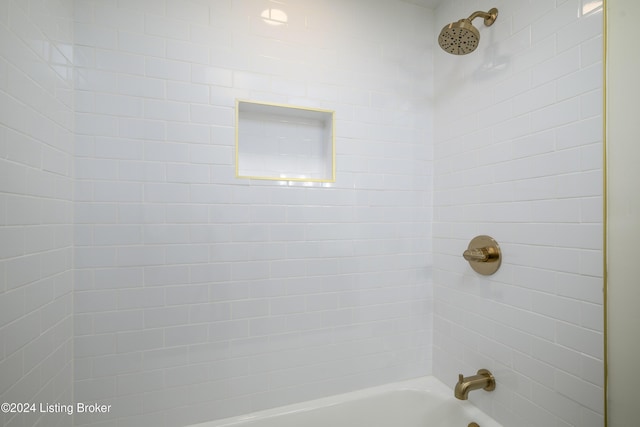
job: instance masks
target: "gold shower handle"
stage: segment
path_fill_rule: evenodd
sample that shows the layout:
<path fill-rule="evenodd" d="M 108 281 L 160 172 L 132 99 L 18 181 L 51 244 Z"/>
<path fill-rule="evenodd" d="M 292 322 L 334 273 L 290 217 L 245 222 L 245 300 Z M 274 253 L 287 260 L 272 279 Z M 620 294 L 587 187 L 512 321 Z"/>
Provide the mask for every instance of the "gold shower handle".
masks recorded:
<path fill-rule="evenodd" d="M 485 235 L 481 235 L 472 239 L 468 246 L 468 249 L 464 251 L 463 258 L 468 261 L 473 269 L 477 272 L 483 275 L 489 275 L 495 273 L 498 269 L 501 263 L 501 252 L 498 243 L 492 238 Z"/>
<path fill-rule="evenodd" d="M 487 248 L 478 248 L 476 249 L 468 249 L 464 251 L 463 255 L 464 259 L 468 261 L 479 262 L 489 262 L 489 254 Z"/>

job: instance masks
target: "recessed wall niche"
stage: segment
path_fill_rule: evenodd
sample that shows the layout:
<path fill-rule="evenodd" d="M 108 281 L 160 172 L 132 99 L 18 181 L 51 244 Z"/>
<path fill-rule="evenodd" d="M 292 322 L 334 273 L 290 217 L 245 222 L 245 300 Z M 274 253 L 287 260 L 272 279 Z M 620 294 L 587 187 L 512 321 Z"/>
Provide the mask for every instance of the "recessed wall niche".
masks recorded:
<path fill-rule="evenodd" d="M 236 177 L 241 178 L 294 181 L 335 182 L 334 111 L 304 107 L 239 100 L 236 103 Z"/>

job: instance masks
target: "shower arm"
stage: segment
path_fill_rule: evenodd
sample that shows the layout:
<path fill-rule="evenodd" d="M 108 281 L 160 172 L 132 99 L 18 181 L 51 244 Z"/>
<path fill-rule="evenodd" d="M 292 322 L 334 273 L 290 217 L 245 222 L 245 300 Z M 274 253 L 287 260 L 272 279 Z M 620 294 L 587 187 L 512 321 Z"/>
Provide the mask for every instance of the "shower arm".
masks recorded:
<path fill-rule="evenodd" d="M 491 8 L 488 12 L 478 11 L 471 14 L 467 19 L 470 22 L 477 18 L 484 18 L 484 22 L 485 26 L 490 26 L 494 23 L 496 19 L 499 11 L 495 8 Z"/>

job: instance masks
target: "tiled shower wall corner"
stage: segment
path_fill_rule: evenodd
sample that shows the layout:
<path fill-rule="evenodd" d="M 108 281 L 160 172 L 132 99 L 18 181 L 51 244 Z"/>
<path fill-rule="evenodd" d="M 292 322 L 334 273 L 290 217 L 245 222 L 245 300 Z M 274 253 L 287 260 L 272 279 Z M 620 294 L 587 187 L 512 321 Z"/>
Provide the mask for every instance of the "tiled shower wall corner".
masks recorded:
<path fill-rule="evenodd" d="M 376 3 L 303 0 L 284 5 L 268 1 L 187 1 L 179 0 L 123 1 L 75 1 L 76 122 L 75 261 L 75 398 L 112 403 L 112 413 L 93 417 L 77 415 L 75 424 L 162 425 L 173 426 L 231 415 L 381 383 L 431 373 L 431 243 L 433 18 L 431 10 L 401 0 Z M 333 184 L 304 184 L 236 179 L 234 167 L 234 106 L 237 98 L 336 110 L 337 181 Z M 282 8 L 287 20 L 273 10 Z"/>
<path fill-rule="evenodd" d="M 479 368 L 491 368 L 499 382 L 495 393 L 474 393 L 470 399 L 507 426 L 603 426 L 603 295 L 602 138 L 603 132 L 602 1 L 480 1 L 479 9 L 499 8 L 499 18 L 490 29 L 477 20 L 481 35 L 480 48 L 472 55 L 458 57 L 436 52 L 436 117 L 433 242 L 434 260 L 434 375 L 451 385 L 458 373 L 473 374 Z M 460 256 L 473 236 L 488 233 L 500 243 L 505 259 L 496 275 L 484 278 L 475 274 Z M 466 2 L 445 2 L 436 12 L 438 27 L 469 15 L 475 9 Z"/>
<path fill-rule="evenodd" d="M 73 106 L 72 48 L 73 36 L 72 1 L 44 2 L 36 6 L 27 1 L 0 1 L 0 402 L 72 402 L 73 318 L 72 226 Z M 0 413 L 0 425 L 9 427 L 27 425 L 68 426 L 69 418 L 66 414 L 48 415 L 36 412 L 22 415 Z"/>

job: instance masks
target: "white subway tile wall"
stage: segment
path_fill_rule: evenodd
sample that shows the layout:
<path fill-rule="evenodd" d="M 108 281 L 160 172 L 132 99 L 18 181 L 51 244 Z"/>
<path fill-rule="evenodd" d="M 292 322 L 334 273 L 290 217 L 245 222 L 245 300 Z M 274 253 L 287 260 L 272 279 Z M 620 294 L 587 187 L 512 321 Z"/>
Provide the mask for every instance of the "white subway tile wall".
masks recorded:
<path fill-rule="evenodd" d="M 109 414 L 0 414 L 0 425 L 178 426 L 431 373 L 452 386 L 458 375 L 489 367 L 499 380 L 493 394 L 472 393 L 469 399 L 506 425 L 602 426 L 603 420 L 602 223 L 602 0 L 442 2 L 435 11 L 433 0 L 335 1 L 301 0 L 288 4 L 266 0 L 64 0 L 41 2 L 0 1 L 0 399 L 9 402 L 103 402 L 113 405 Z M 269 182 L 235 179 L 235 99 L 306 106 L 336 111 L 336 183 Z M 496 6 L 501 13 L 491 29 L 476 21 L 482 36 L 479 49 L 469 56 L 450 56 L 434 45 L 442 25 Z M 490 234 L 500 242 L 505 259 L 494 277 L 477 277 L 459 255 L 476 234 Z"/>
<path fill-rule="evenodd" d="M 73 6 L 71 1 L 41 2 L 37 5 L 22 1 L 2 1 L 0 5 L 0 402 L 19 403 L 73 402 L 73 396 L 73 186 L 72 175 L 73 159 Z M 0 425 L 9 427 L 33 425 L 68 426 L 71 419 L 67 414 L 46 414 L 37 409 L 28 414 L 0 411 Z"/>
<path fill-rule="evenodd" d="M 431 9 L 400 0 L 372 3 L 303 0 L 287 5 L 266 1 L 187 1 L 177 0 L 125 1 L 75 1 L 76 108 L 75 267 L 75 398 L 113 404 L 111 414 L 75 415 L 75 425 L 144 425 L 177 426 L 431 373 L 432 313 L 431 274 L 432 104 L 434 29 Z M 335 183 L 268 182 L 235 178 L 235 99 L 246 99 L 334 110 L 336 115 L 337 178 Z M 272 9 L 271 19 L 262 19 L 263 11 Z"/>
<path fill-rule="evenodd" d="M 434 263 L 434 375 L 452 385 L 458 373 L 473 374 L 479 368 L 491 369 L 499 382 L 494 394 L 472 393 L 469 399 L 507 426 L 603 426 L 603 253 L 602 63 L 603 1 L 516 1 L 480 2 L 480 9 L 499 8 L 499 18 L 489 29 L 476 20 L 482 38 L 475 54 L 454 57 L 438 50 L 435 55 L 435 132 L 433 249 Z M 461 257 L 471 237 L 488 233 L 500 243 L 505 258 L 501 268 L 494 276 L 482 277 L 475 274 Z M 436 12 L 436 27 L 465 17 L 478 8 L 474 2 L 443 2 Z"/>

